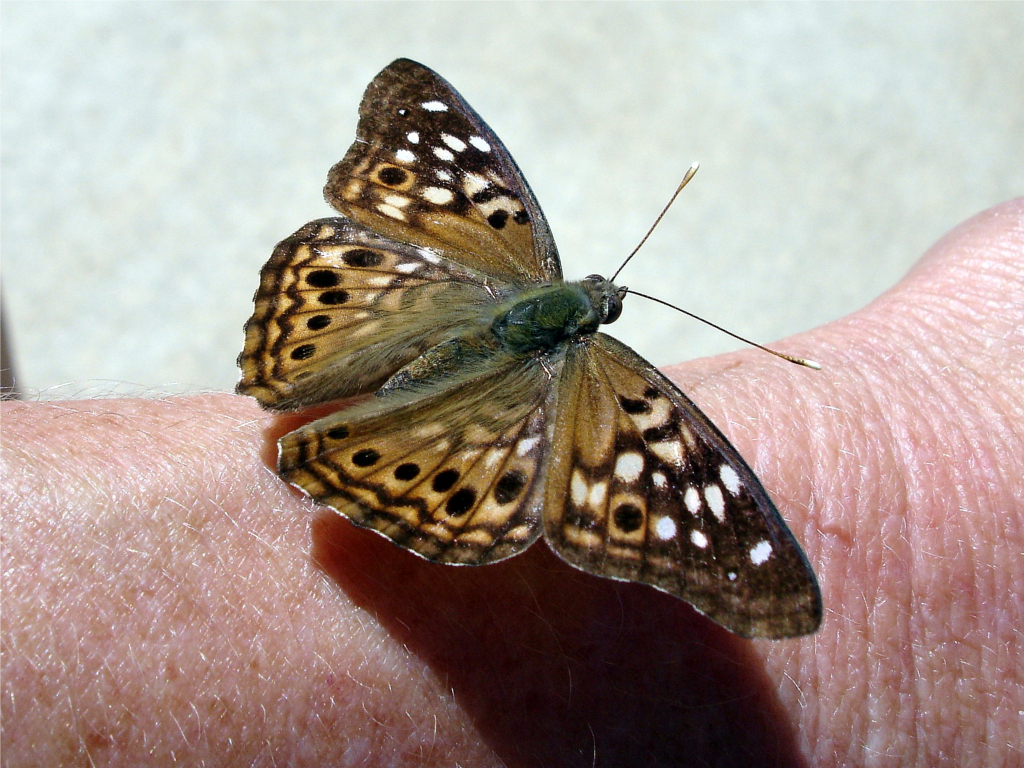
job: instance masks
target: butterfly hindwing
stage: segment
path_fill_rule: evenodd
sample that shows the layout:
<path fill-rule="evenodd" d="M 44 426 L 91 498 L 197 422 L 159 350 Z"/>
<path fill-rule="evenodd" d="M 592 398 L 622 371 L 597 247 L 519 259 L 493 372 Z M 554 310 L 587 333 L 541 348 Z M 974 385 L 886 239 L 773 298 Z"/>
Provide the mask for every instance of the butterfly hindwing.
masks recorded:
<path fill-rule="evenodd" d="M 277 246 L 272 257 L 263 268 L 253 316 L 246 324 L 245 346 L 238 360 L 242 373 L 237 392 L 254 396 L 265 408 L 290 409 L 374 391 L 392 373 L 430 347 L 457 333 L 460 328 L 474 327 L 494 300 L 494 282 L 426 249 L 395 242 L 344 218 L 314 220 Z"/>
<path fill-rule="evenodd" d="M 429 391 L 378 398 L 318 420 L 285 436 L 280 442 L 279 474 L 304 490 L 317 501 L 332 506 L 358 525 L 369 528 L 429 560 L 451 564 L 483 564 L 505 559 L 528 547 L 540 534 L 540 510 L 544 460 L 547 454 L 546 399 L 549 389 L 547 372 L 533 360 L 501 361 L 471 377 Z"/>
<path fill-rule="evenodd" d="M 545 219 L 525 179 L 500 140 L 446 80 L 422 65 L 402 58 L 383 69 L 370 84 L 361 102 L 357 138 L 342 161 L 331 169 L 324 193 L 329 203 L 339 211 L 396 240 L 430 247 L 476 270 L 515 284 L 561 279 L 561 270 L 554 242 Z"/>
<path fill-rule="evenodd" d="M 821 603 L 815 577 L 801 550 L 750 468 L 698 408 L 656 369 L 623 344 L 601 333 L 570 346 L 558 385 L 558 403 L 546 490 L 545 537 L 562 558 L 586 571 L 617 579 L 644 582 L 680 597 L 735 633 L 753 637 L 788 637 L 815 631 L 821 619 Z"/>

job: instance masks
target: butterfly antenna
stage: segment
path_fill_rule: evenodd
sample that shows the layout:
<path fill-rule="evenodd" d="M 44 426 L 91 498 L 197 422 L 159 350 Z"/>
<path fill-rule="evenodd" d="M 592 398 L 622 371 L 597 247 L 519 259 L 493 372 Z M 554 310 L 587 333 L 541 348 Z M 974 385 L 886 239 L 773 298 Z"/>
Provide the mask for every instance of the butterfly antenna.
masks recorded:
<path fill-rule="evenodd" d="M 821 365 L 815 361 L 791 356 L 769 348 L 743 337 L 697 315 L 661 299 L 627 288 L 629 294 L 633 294 L 673 309 L 701 322 L 738 340 L 762 350 L 789 362 L 816 370 L 821 370 Z"/>
<path fill-rule="evenodd" d="M 638 244 L 611 277 L 609 281 L 614 282 L 616 277 L 625 267 L 640 249 L 663 218 L 682 190 L 696 173 L 699 167 L 699 163 L 695 162 L 688 170 L 672 196 L 654 222 Z"/>

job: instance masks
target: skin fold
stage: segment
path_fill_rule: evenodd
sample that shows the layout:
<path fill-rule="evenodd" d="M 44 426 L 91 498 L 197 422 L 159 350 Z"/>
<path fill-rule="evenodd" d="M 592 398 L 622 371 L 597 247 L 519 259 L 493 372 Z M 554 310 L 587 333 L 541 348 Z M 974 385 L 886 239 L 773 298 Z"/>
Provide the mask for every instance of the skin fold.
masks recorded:
<path fill-rule="evenodd" d="M 540 545 L 499 565 L 465 569 L 428 564 L 309 502 L 273 474 L 276 438 L 298 425 L 294 417 L 267 414 L 250 399 L 232 395 L 2 404 L 2 742 L 4 765 L 184 765 L 609 766 L 637 765 L 996 766 L 1023 762 L 1024 467 L 1024 198 L 972 217 L 934 245 L 897 286 L 854 314 L 776 345 L 822 362 L 823 373 L 808 372 L 752 349 L 673 367 L 667 372 L 746 456 L 815 566 L 823 592 L 826 618 L 818 635 L 797 640 L 755 643 L 732 636 L 669 595 L 576 572 Z"/>

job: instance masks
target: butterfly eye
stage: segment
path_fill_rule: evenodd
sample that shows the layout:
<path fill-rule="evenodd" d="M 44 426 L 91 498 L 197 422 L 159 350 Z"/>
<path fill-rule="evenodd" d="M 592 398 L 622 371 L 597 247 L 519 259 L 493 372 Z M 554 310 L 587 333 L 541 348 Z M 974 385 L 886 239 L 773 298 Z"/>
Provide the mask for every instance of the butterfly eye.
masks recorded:
<path fill-rule="evenodd" d="M 603 276 L 596 274 L 592 274 L 583 279 L 588 282 L 600 282 L 604 280 Z"/>
<path fill-rule="evenodd" d="M 602 323 L 608 324 L 614 322 L 620 317 L 622 310 L 622 300 L 615 294 L 609 296 L 606 305 L 606 316 Z"/>

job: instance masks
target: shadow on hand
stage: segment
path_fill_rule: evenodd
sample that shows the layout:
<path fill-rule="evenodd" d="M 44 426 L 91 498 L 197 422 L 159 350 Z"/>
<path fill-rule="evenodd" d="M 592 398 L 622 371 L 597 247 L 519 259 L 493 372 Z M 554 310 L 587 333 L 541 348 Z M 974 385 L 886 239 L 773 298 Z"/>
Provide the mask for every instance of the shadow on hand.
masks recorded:
<path fill-rule="evenodd" d="M 583 574 L 560 560 L 542 543 L 503 563 L 477 568 L 443 566 L 426 562 L 324 508 L 313 522 L 313 556 L 326 573 L 358 604 L 372 612 L 389 632 L 420 656 L 448 684 L 491 748 L 510 766 L 577 766 L 802 765 L 791 724 L 750 642 L 731 635 L 678 600 L 644 586 L 619 583 Z"/>

